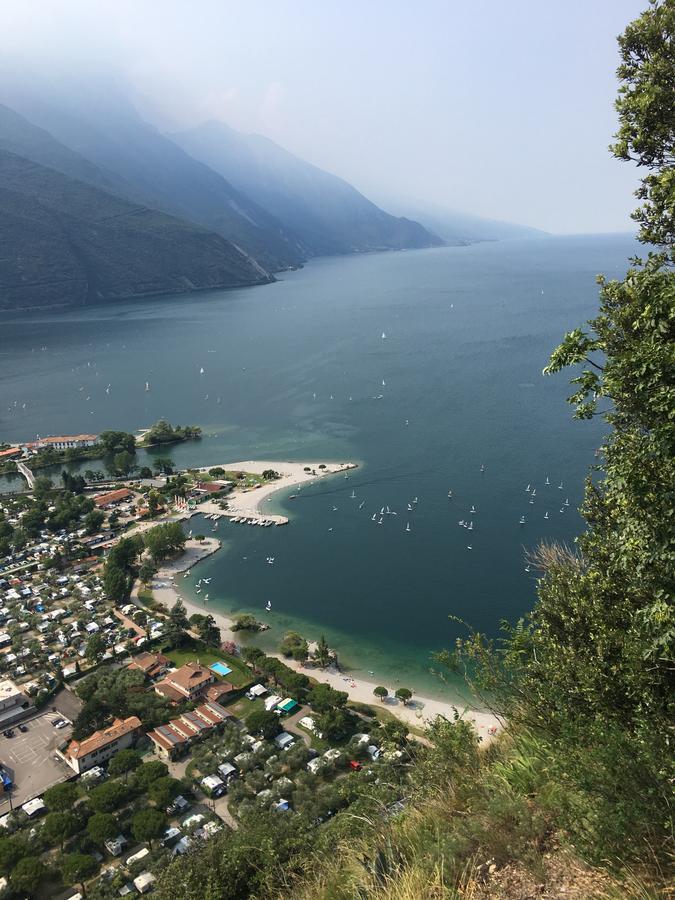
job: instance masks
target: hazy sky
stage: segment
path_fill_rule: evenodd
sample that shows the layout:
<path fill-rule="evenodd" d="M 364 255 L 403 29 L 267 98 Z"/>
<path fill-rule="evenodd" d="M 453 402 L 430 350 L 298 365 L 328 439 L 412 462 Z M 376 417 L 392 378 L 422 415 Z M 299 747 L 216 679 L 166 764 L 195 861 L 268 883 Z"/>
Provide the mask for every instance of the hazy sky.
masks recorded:
<path fill-rule="evenodd" d="M 323 0 L 1 0 L 0 5 L 0 60 L 15 71 L 68 72 L 87 80 L 92 70 L 113 70 L 131 85 L 136 105 L 143 115 L 162 129 L 174 130 L 219 117 L 238 129 L 261 132 L 310 161 L 345 178 L 380 203 L 390 196 L 413 198 L 477 214 L 520 222 L 555 232 L 630 230 L 637 170 L 612 158 L 606 149 L 616 125 L 613 103 L 618 58 L 615 37 L 648 3 L 644 0 Z"/>

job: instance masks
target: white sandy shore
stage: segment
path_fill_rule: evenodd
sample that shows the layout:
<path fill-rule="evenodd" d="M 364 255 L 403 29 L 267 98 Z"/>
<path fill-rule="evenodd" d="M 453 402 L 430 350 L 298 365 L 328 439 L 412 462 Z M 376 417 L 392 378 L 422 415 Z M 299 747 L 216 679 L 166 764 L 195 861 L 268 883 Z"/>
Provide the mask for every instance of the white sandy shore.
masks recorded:
<path fill-rule="evenodd" d="M 288 518 L 268 513 L 264 504 L 269 501 L 274 493 L 297 486 L 300 491 L 303 484 L 328 476 L 347 472 L 358 467 L 352 462 L 343 463 L 303 462 L 289 462 L 250 460 L 224 463 L 220 466 L 228 471 L 239 471 L 260 474 L 270 468 L 279 474 L 280 478 L 255 488 L 241 489 L 235 488 L 227 497 L 228 505 L 227 516 L 264 516 L 273 520 L 286 522 Z M 221 512 L 219 505 L 208 501 L 199 505 L 197 512 Z M 206 471 L 215 467 L 211 466 L 201 470 Z"/>
<path fill-rule="evenodd" d="M 176 560 L 163 566 L 158 573 L 152 587 L 154 598 L 169 609 L 181 597 L 189 615 L 208 611 L 220 629 L 222 640 L 239 641 L 241 635 L 231 630 L 232 620 L 206 603 L 199 604 L 184 596 L 180 590 L 181 573 L 188 570 L 201 559 L 217 551 L 221 543 L 211 537 L 200 543 L 195 540 L 188 540 L 184 554 Z M 384 707 L 403 721 L 420 727 L 440 715 L 452 719 L 456 710 L 464 718 L 474 722 L 477 731 L 484 741 L 490 738 L 489 730 L 495 728 L 500 729 L 503 725 L 493 714 L 487 711 L 466 708 L 466 703 L 460 699 L 455 702 L 438 700 L 415 695 L 407 707 L 393 697 L 387 698 Z M 351 700 L 374 705 L 381 703 L 372 692 L 377 683 L 358 677 L 353 678 L 347 673 L 304 666 L 271 653 L 285 663 L 319 681 L 329 684 L 335 689 L 347 692 Z M 390 685 L 385 685 L 392 695 L 397 687 Z"/>

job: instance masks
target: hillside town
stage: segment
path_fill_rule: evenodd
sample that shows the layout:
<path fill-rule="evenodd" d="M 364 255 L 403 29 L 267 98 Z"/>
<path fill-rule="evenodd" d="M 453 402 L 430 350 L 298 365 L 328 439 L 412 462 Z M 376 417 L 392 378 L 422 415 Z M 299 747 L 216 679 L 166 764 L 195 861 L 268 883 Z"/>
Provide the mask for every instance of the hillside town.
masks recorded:
<path fill-rule="evenodd" d="M 187 539 L 184 522 L 201 504 L 226 503 L 234 481 L 254 490 L 276 474 L 230 473 L 221 469 L 110 479 L 103 483 L 64 469 L 57 481 L 29 471 L 28 490 L 1 495 L 0 517 L 0 891 L 18 897 L 47 894 L 67 900 L 83 896 L 103 898 L 150 892 L 169 861 L 238 826 L 241 817 L 257 810 L 310 818 L 319 826 L 356 799 L 364 784 L 377 780 L 378 767 L 401 768 L 412 753 L 407 727 L 377 706 L 349 703 L 347 694 L 312 679 L 312 671 L 336 665 L 331 651 L 324 645 L 305 652 L 303 673 L 247 643 L 224 640 L 211 615 L 188 615 L 180 600 L 169 610 L 154 600 L 152 590 L 158 568 L 183 554 Z M 97 436 L 59 437 L 59 453 L 91 440 Z M 206 552 L 217 540 L 199 535 L 191 541 Z M 288 636 L 288 659 L 297 651 L 297 636 Z M 41 449 L 21 448 L 22 458 Z"/>

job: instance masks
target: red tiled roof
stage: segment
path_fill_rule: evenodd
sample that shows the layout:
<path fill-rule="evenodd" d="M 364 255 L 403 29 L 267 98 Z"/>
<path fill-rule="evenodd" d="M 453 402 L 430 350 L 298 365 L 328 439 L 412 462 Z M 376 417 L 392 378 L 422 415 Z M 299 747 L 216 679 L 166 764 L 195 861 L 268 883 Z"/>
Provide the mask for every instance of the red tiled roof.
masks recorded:
<path fill-rule="evenodd" d="M 165 697 L 172 702 L 178 702 L 183 701 L 186 699 L 185 695 L 172 686 L 165 680 L 155 683 L 155 692 Z"/>
<path fill-rule="evenodd" d="M 220 697 L 235 690 L 236 690 L 235 686 L 229 682 L 219 682 L 209 686 L 203 696 L 209 700 L 218 701 Z"/>
<path fill-rule="evenodd" d="M 94 503 L 98 506 L 104 506 L 132 496 L 132 492 L 128 489 L 122 488 L 94 497 Z"/>
<path fill-rule="evenodd" d="M 228 485 L 224 484 L 220 484 L 216 482 L 199 482 L 195 485 L 196 489 L 204 491 L 208 493 L 215 493 L 223 490 Z"/>
<path fill-rule="evenodd" d="M 123 736 L 141 727 L 141 720 L 134 715 L 124 720 L 115 719 L 112 725 L 107 728 L 95 732 L 81 742 L 71 741 L 66 751 L 67 755 L 75 759 L 85 756 L 104 747 Z"/>
<path fill-rule="evenodd" d="M 143 652 L 133 658 L 127 667 L 128 669 L 139 670 L 150 677 L 170 665 L 170 660 L 161 654 L 157 654 L 148 652 Z"/>
<path fill-rule="evenodd" d="M 160 684 L 168 684 L 179 691 L 188 692 L 198 688 L 205 687 L 211 683 L 215 677 L 209 669 L 194 662 L 188 662 L 174 672 L 169 673 L 166 677 Z"/>

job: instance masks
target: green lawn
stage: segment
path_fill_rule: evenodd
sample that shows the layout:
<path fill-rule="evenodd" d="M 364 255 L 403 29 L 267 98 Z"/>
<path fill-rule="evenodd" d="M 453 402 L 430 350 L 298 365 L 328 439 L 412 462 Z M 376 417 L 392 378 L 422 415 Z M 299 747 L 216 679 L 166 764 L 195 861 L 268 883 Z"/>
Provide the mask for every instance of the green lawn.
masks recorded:
<path fill-rule="evenodd" d="M 320 753 L 322 753 L 334 746 L 339 746 L 339 742 L 334 742 L 332 743 L 323 738 L 319 738 L 317 735 L 298 723 L 295 724 L 297 728 L 309 737 L 311 748 Z M 311 711 L 305 714 L 311 715 Z"/>
<path fill-rule="evenodd" d="M 202 665 L 209 666 L 215 662 L 221 661 L 226 663 L 233 671 L 224 678 L 215 673 L 217 679 L 229 681 L 237 687 L 242 687 L 251 683 L 253 679 L 251 672 L 241 660 L 222 651 L 198 644 L 195 640 L 178 648 L 164 651 L 175 667 L 179 667 L 188 662 L 197 661 Z"/>
<path fill-rule="evenodd" d="M 240 697 L 235 703 L 227 704 L 227 709 L 234 715 L 241 720 L 245 720 L 253 711 L 264 710 L 264 698 L 258 698 L 253 701 L 248 700 L 246 697 Z"/>

